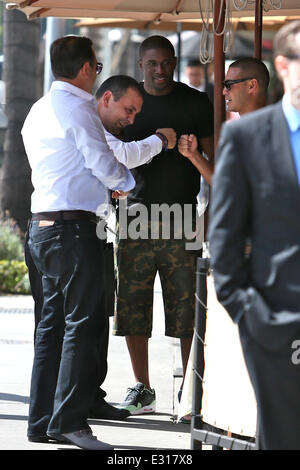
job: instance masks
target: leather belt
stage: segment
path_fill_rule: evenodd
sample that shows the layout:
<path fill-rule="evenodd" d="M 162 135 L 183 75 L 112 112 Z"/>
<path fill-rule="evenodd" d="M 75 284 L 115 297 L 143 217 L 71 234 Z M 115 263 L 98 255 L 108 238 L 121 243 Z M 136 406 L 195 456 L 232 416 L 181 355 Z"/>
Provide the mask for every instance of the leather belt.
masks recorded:
<path fill-rule="evenodd" d="M 42 220 L 57 221 L 80 220 L 86 220 L 97 223 L 99 221 L 99 217 L 98 217 L 92 212 L 80 210 L 72 210 L 68 211 L 64 211 L 44 212 L 36 213 L 32 214 L 32 220 Z"/>

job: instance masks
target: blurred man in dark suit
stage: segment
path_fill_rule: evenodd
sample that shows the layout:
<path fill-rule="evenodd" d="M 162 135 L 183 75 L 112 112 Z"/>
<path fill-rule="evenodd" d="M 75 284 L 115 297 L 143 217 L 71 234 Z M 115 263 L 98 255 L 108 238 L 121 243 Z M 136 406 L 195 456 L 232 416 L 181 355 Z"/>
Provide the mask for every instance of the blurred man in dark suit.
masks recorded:
<path fill-rule="evenodd" d="M 256 397 L 258 409 L 258 448 L 263 449 L 300 449 L 300 407 L 299 403 L 300 383 L 298 352 L 300 340 L 300 187 L 300 20 L 284 26 L 277 34 L 274 43 L 275 68 L 284 85 L 284 98 L 279 103 L 248 114 L 237 121 L 223 127 L 218 150 L 219 156 L 213 182 L 209 235 L 212 267 L 218 298 L 239 328 L 245 359 Z M 245 256 L 245 246 L 249 239 L 252 251 Z M 245 87 L 251 84 L 251 77 L 245 77 Z"/>

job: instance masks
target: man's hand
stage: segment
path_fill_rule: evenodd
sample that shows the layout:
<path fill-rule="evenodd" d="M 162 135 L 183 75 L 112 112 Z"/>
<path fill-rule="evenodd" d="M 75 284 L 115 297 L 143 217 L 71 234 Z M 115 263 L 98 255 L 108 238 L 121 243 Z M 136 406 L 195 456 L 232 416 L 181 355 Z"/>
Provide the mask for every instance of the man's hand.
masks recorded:
<path fill-rule="evenodd" d="M 161 128 L 156 130 L 156 132 L 158 132 L 162 134 L 167 138 L 168 144 L 168 149 L 172 149 L 175 147 L 177 140 L 176 134 L 174 130 L 175 129 L 169 128 Z"/>
<path fill-rule="evenodd" d="M 194 155 L 197 150 L 198 145 L 196 136 L 192 134 L 188 135 L 182 135 L 179 140 L 178 143 L 178 149 L 181 154 L 186 157 L 190 159 L 193 158 Z"/>
<path fill-rule="evenodd" d="M 182 135 L 178 142 L 178 149 L 180 153 L 184 156 L 189 159 L 189 160 L 198 170 L 207 182 L 211 184 L 212 177 L 214 169 L 213 163 L 208 160 L 199 152 L 198 148 L 198 144 L 197 137 L 192 134 L 188 135 Z"/>
<path fill-rule="evenodd" d="M 121 190 L 116 190 L 111 193 L 111 197 L 117 199 L 126 199 L 130 191 L 125 192 Z"/>

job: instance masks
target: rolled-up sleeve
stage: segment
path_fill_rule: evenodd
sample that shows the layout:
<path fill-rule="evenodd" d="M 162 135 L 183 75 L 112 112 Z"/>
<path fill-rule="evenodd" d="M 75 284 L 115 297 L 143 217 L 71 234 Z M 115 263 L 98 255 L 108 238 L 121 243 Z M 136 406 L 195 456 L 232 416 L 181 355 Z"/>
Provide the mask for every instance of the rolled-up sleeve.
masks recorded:
<path fill-rule="evenodd" d="M 105 134 L 107 142 L 109 146 L 112 150 L 117 159 L 128 168 L 134 168 L 139 166 L 150 162 L 155 155 L 159 154 L 162 150 L 162 142 L 160 138 L 155 135 L 149 137 L 140 141 L 124 142 L 114 136 L 106 131 Z"/>

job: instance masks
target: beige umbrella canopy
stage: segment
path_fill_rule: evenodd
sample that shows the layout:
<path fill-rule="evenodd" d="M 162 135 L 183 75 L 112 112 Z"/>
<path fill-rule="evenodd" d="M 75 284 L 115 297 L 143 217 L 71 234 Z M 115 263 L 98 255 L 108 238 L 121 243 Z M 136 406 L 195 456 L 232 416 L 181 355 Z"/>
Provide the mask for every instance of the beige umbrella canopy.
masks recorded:
<path fill-rule="evenodd" d="M 76 18 L 127 18 L 133 20 L 142 20 L 147 22 L 154 22 L 158 19 L 164 22 L 172 23 L 177 21 L 201 19 L 199 1 L 204 12 L 207 3 L 206 0 L 93 0 L 16 0 L 13 2 L 6 0 L 1 0 L 8 4 L 8 8 L 19 8 L 27 15 L 28 19 L 47 17 Z M 299 0 L 267 0 L 264 2 L 272 16 L 292 16 L 300 14 Z M 233 0 L 232 16 L 237 17 L 254 16 L 255 6 L 253 2 L 247 2 L 244 0 Z M 245 8 L 239 9 L 235 8 L 234 4 L 239 7 L 245 4 Z M 278 5 L 282 5 L 280 9 L 276 9 Z"/>
<path fill-rule="evenodd" d="M 142 21 L 147 24 L 172 23 L 180 22 L 184 30 L 188 21 L 195 21 L 208 25 L 207 20 L 209 14 L 214 17 L 214 45 L 215 67 L 215 139 L 217 143 L 221 124 L 225 118 L 225 111 L 222 93 L 222 81 L 224 77 L 224 46 L 222 30 L 225 23 L 226 12 L 230 6 L 230 18 L 245 17 L 255 17 L 255 56 L 259 57 L 261 48 L 262 8 L 264 12 L 264 19 L 268 16 L 293 16 L 300 15 L 300 9 L 299 0 L 247 0 L 113 0 L 17 0 L 13 2 L 6 0 L 1 0 L 7 4 L 7 8 L 17 8 L 26 14 L 28 19 L 51 17 L 64 18 L 120 18 L 135 21 Z M 213 4 L 214 12 L 208 12 Z"/>
<path fill-rule="evenodd" d="M 166 21 L 161 21 L 157 18 L 155 21 L 135 20 L 127 18 L 82 18 L 74 25 L 78 27 L 95 27 L 118 28 L 123 28 L 143 30 L 176 31 L 178 24 L 178 20 Z M 276 30 L 288 21 L 292 21 L 296 19 L 300 19 L 300 8 L 299 10 L 299 15 L 285 16 L 278 16 L 264 15 L 263 20 L 263 30 Z M 255 16 L 245 17 L 232 18 L 233 29 L 253 30 L 255 25 Z M 194 31 L 201 31 L 203 28 L 203 23 L 201 19 L 197 20 L 182 20 L 180 23 L 181 30 Z"/>

